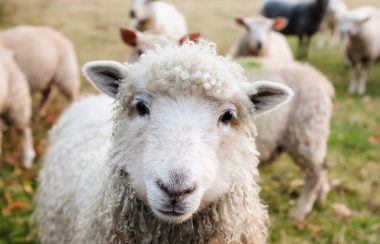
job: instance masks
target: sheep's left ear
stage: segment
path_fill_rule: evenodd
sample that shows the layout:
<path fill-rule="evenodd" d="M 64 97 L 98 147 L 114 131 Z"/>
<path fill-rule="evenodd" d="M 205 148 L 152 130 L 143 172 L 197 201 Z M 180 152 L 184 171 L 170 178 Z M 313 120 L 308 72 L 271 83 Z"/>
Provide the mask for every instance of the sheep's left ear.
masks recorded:
<path fill-rule="evenodd" d="M 293 91 L 287 86 L 282 84 L 268 81 L 258 81 L 253 83 L 248 84 L 247 89 L 247 94 L 252 102 L 255 106 L 256 115 L 261 115 L 274 109 L 286 102 L 294 95 Z"/>
<path fill-rule="evenodd" d="M 277 18 L 273 20 L 272 29 L 278 31 L 282 30 L 287 27 L 288 23 L 288 19 L 284 18 L 280 17 L 282 18 Z"/>
<path fill-rule="evenodd" d="M 188 34 L 187 34 L 180 39 L 179 38 L 178 44 L 181 45 L 182 45 L 187 42 L 193 42 L 197 43 L 199 40 L 201 36 L 201 33 L 190 33 Z"/>
<path fill-rule="evenodd" d="M 115 98 L 119 88 L 120 82 L 126 78 L 126 68 L 123 64 L 113 61 L 94 61 L 86 63 L 83 67 L 83 72 L 86 77 L 92 84 L 95 88 L 113 98 Z"/>

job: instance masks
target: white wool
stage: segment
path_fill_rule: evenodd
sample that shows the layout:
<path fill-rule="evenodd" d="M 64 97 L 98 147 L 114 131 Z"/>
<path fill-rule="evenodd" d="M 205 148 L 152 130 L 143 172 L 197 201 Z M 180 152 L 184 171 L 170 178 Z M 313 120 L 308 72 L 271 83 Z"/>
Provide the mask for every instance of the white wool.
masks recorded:
<path fill-rule="evenodd" d="M 27 80 L 15 61 L 13 52 L 0 45 L 0 118 L 7 118 L 7 122 L 16 129 L 20 134 L 20 141 L 23 147 L 23 166 L 29 169 L 32 165 L 35 154 L 33 147 L 33 140 L 30 125 L 32 105 L 31 104 L 31 98 Z M 0 154 L 1 156 L 2 130 L 2 121 L 0 121 Z"/>
<path fill-rule="evenodd" d="M 31 92 L 48 93 L 52 86 L 56 86 L 70 101 L 75 99 L 79 93 L 80 83 L 77 59 L 74 47 L 70 40 L 54 29 L 49 27 L 33 26 L 17 26 L 15 27 L 0 31 L 0 43 L 13 51 L 16 57 L 16 61 L 28 80 Z"/>
<path fill-rule="evenodd" d="M 185 242 L 204 243 L 265 243 L 267 235 L 267 213 L 259 198 L 257 161 L 258 153 L 255 148 L 254 106 L 243 88 L 250 87 L 242 73 L 242 68 L 229 59 L 217 55 L 214 45 L 203 43 L 196 45 L 190 43 L 180 47 L 165 47 L 160 50 L 148 52 L 136 64 L 126 65 L 125 78 L 120 80 L 115 103 L 103 96 L 85 98 L 74 104 L 64 113 L 49 135 L 49 145 L 39 177 L 40 183 L 37 203 L 42 243 L 181 243 Z M 147 185 L 157 173 L 164 180 L 173 165 L 179 166 L 175 170 L 187 169 L 183 175 L 191 175 L 195 179 L 199 179 L 197 188 L 206 191 L 198 208 L 192 216 L 182 222 L 167 222 L 156 216 L 148 193 L 161 194 L 156 185 Z M 131 115 L 136 98 L 155 102 L 149 117 Z M 227 126 L 219 125 L 218 118 L 225 106 L 233 106 L 237 111 L 238 122 Z M 198 196 L 197 191 L 188 198 Z M 205 184 L 212 188 L 202 189 Z"/>
<path fill-rule="evenodd" d="M 270 79 L 287 85 L 293 90 L 295 94 L 290 103 L 284 105 L 281 110 L 272 111 L 258 118 L 256 122 L 258 132 L 257 143 L 258 150 L 260 153 L 260 163 L 265 164 L 271 163 L 283 152 L 287 152 L 301 169 L 305 175 L 305 185 L 309 186 L 303 190 L 292 213 L 292 217 L 298 220 L 303 219 L 312 209 L 314 202 L 317 198 L 323 199 L 327 193 L 328 189 L 328 183 L 326 173 L 327 146 L 333 107 L 334 88 L 329 80 L 313 67 L 309 65 L 296 62 L 288 63 L 281 62 L 265 59 L 241 59 L 240 62 L 246 65 L 253 62 L 256 63 L 256 68 L 247 69 L 247 76 L 251 79 Z"/>

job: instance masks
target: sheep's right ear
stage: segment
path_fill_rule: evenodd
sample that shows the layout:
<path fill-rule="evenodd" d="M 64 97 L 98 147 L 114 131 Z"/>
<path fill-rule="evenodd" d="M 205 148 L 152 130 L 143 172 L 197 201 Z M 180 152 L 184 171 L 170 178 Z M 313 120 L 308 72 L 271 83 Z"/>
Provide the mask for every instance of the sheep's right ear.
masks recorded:
<path fill-rule="evenodd" d="M 272 29 L 278 31 L 280 31 L 287 27 L 288 23 L 288 19 L 280 17 L 281 18 L 277 18 L 273 20 Z"/>
<path fill-rule="evenodd" d="M 137 33 L 135 31 L 128 29 L 124 28 L 120 28 L 120 34 L 121 38 L 125 44 L 126 44 L 132 47 L 136 47 L 138 42 Z"/>
<path fill-rule="evenodd" d="M 246 21 L 244 17 L 236 17 L 235 20 L 236 23 L 241 26 L 246 27 L 247 27 L 247 25 Z"/>
<path fill-rule="evenodd" d="M 267 81 L 258 81 L 253 83 L 249 83 L 247 87 L 247 94 L 255 107 L 255 113 L 259 116 L 268 112 L 276 108 L 282 104 L 290 100 L 290 99 L 294 94 L 292 90 L 287 86 L 279 83 Z"/>
<path fill-rule="evenodd" d="M 92 84 L 95 88 L 113 98 L 115 98 L 119 88 L 120 82 L 126 78 L 126 68 L 123 64 L 113 61 L 94 61 L 86 63 L 83 67 L 83 72 L 86 77 Z"/>

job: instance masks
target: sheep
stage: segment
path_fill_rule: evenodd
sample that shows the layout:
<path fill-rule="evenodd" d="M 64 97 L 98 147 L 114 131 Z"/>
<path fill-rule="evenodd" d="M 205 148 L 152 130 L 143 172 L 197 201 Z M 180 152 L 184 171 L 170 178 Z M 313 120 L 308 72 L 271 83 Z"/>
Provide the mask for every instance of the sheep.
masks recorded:
<path fill-rule="evenodd" d="M 139 57 L 145 52 L 149 50 L 153 50 L 158 47 L 162 47 L 168 45 L 181 44 L 187 41 L 191 41 L 196 42 L 200 39 L 200 33 L 191 33 L 187 34 L 180 39 L 172 39 L 162 35 L 157 35 L 144 32 L 135 31 L 127 28 L 120 28 L 120 35 L 123 42 L 127 45 L 133 48 L 133 50 L 128 60 L 129 64 L 138 61 Z"/>
<path fill-rule="evenodd" d="M 352 76 L 348 90 L 350 94 L 356 93 L 360 95 L 364 95 L 366 88 L 366 83 L 368 79 L 370 69 L 373 64 L 380 61 L 380 10 L 368 6 L 364 6 L 347 13 L 339 24 L 341 33 L 345 39 L 344 50 L 345 56 L 352 71 Z"/>
<path fill-rule="evenodd" d="M 338 29 L 338 25 L 340 21 L 348 11 L 347 5 L 344 0 L 329 0 L 327 11 L 324 19 L 321 24 L 320 29 L 321 34 L 317 44 L 320 49 L 324 47 L 328 39 L 330 39 L 329 44 L 331 48 L 337 45 L 340 38 L 339 30 Z"/>
<path fill-rule="evenodd" d="M 303 220 L 307 214 L 311 211 L 315 201 L 317 198 L 323 202 L 330 188 L 327 176 L 327 148 L 330 124 L 333 107 L 334 88 L 327 78 L 310 65 L 297 62 L 284 62 L 275 60 L 263 59 L 240 59 L 240 62 L 246 67 L 257 67 L 254 69 L 247 68 L 246 75 L 251 79 L 270 79 L 279 82 L 288 86 L 294 91 L 295 95 L 291 101 L 283 106 L 281 110 L 270 112 L 258 118 L 256 122 L 258 132 L 258 136 L 256 141 L 258 150 L 260 153 L 260 164 L 265 165 L 273 161 L 283 152 L 287 152 L 301 169 L 305 176 L 305 183 L 302 191 L 293 209 L 290 214 L 292 218 L 298 221 Z M 252 61 L 257 65 L 249 65 Z"/>
<path fill-rule="evenodd" d="M 22 165 L 26 168 L 31 168 L 35 155 L 32 133 L 30 126 L 31 114 L 32 107 L 31 106 L 31 98 L 27 81 L 24 75 L 14 60 L 14 54 L 9 50 L 0 45 L 0 121 L 0 154 L 1 156 L 2 140 L 2 120 L 7 124 L 15 127 L 21 136 L 23 151 Z"/>
<path fill-rule="evenodd" d="M 144 32 L 148 32 L 154 34 L 163 35 L 168 37 L 172 39 L 179 39 L 185 35 L 188 31 L 187 23 L 183 15 L 172 5 L 168 3 L 160 1 L 154 0 L 132 0 L 132 4 L 130 14 L 131 19 L 132 17 L 131 25 L 133 29 Z"/>
<path fill-rule="evenodd" d="M 25 26 L 17 26 L 12 28 L 4 30 L 0 32 L 0 43 L 15 53 L 16 61 L 23 72 L 26 76 L 32 93 L 41 93 L 42 95 L 38 109 L 40 117 L 46 114 L 47 103 L 54 84 L 60 91 L 70 102 L 76 99 L 79 93 L 80 84 L 79 73 L 75 50 L 70 40 L 57 31 L 49 27 Z"/>
<path fill-rule="evenodd" d="M 293 61 L 294 59 L 292 52 L 287 41 L 283 35 L 271 30 L 280 30 L 286 27 L 287 23 L 287 20 L 283 18 L 278 18 L 274 20 L 262 17 L 248 18 L 243 18 L 239 17 L 235 19 L 237 24 L 245 28 L 244 32 L 241 36 L 237 45 L 231 50 L 230 55 L 235 58 L 241 56 L 248 56 L 250 55 L 267 58 L 271 58 L 286 61 Z"/>
<path fill-rule="evenodd" d="M 282 33 L 286 35 L 294 35 L 298 36 L 299 41 L 297 57 L 299 59 L 307 58 L 310 41 L 312 37 L 318 30 L 327 10 L 328 0 L 315 0 L 312 2 L 306 2 L 296 3 L 280 1 L 273 0 L 275 1 L 269 1 L 264 3 L 260 11 L 262 15 L 269 18 L 273 18 L 282 17 L 287 18 L 289 22 L 286 28 L 280 31 Z"/>
<path fill-rule="evenodd" d="M 106 102 L 104 97 L 94 97 L 77 102 L 64 113 L 50 133 L 49 144 L 40 173 L 37 203 L 41 243 L 265 243 L 267 236 L 267 212 L 259 198 L 257 159 L 258 155 L 254 140 L 256 133 L 254 118 L 274 109 L 278 109 L 292 97 L 292 91 L 284 85 L 266 81 L 248 83 L 242 73 L 242 68 L 228 58 L 216 55 L 216 45 L 202 41 L 199 45 L 189 41 L 181 46 L 169 46 L 143 54 L 138 62 L 131 65 L 108 61 L 95 61 L 86 64 L 83 69 L 86 77 L 101 91 L 115 100 Z M 87 117 L 93 106 L 98 109 Z"/>

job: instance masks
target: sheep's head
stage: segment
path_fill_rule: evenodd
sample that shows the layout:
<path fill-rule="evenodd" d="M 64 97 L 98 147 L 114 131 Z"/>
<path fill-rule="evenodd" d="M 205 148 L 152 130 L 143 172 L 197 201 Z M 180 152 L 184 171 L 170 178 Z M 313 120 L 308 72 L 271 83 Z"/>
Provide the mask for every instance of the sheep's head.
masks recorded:
<path fill-rule="evenodd" d="M 246 82 L 240 67 L 229 59 L 217 55 L 213 45 L 188 43 L 183 46 L 166 48 L 143 55 L 138 63 L 126 65 L 111 61 L 95 61 L 84 65 L 84 73 L 100 91 L 116 99 L 116 105 L 113 148 L 111 152 L 115 161 L 109 163 L 127 172 L 132 186 L 138 198 L 147 204 L 159 219 L 176 223 L 186 220 L 199 210 L 218 200 L 232 189 L 235 182 L 243 178 L 253 182 L 252 169 L 256 172 L 257 160 L 257 153 L 254 142 L 255 128 L 253 117 L 272 109 L 288 100 L 292 93 L 290 89 L 283 85 L 264 81 L 253 83 Z"/>
<path fill-rule="evenodd" d="M 372 18 L 371 13 L 361 12 L 351 12 L 346 14 L 345 14 L 343 18 L 338 22 L 338 26 L 342 36 L 347 37 L 354 37 L 361 33 L 360 32 L 362 28 L 362 25 Z"/>
<path fill-rule="evenodd" d="M 132 0 L 131 3 L 130 17 L 135 19 L 142 20 L 146 20 L 148 17 L 149 11 L 148 6 L 150 3 L 156 1 L 154 0 Z"/>
<path fill-rule="evenodd" d="M 152 51 L 157 48 L 164 47 L 169 45 L 182 44 L 187 41 L 199 42 L 198 41 L 200 37 L 200 33 L 190 33 L 178 40 L 175 40 L 162 35 L 153 34 L 144 32 L 136 31 L 130 29 L 124 28 L 120 28 L 120 35 L 123 42 L 128 46 L 132 47 L 133 51 L 129 59 L 129 62 L 136 62 L 140 57 L 143 54 L 147 51 Z"/>
<path fill-rule="evenodd" d="M 278 31 L 283 29 L 288 25 L 288 20 L 284 18 L 269 19 L 264 17 L 257 17 L 253 18 L 243 17 L 238 17 L 234 19 L 238 25 L 244 27 L 247 33 L 248 40 L 248 45 L 251 51 L 258 54 L 263 50 L 265 50 L 267 47 L 270 31 L 274 30 Z"/>

